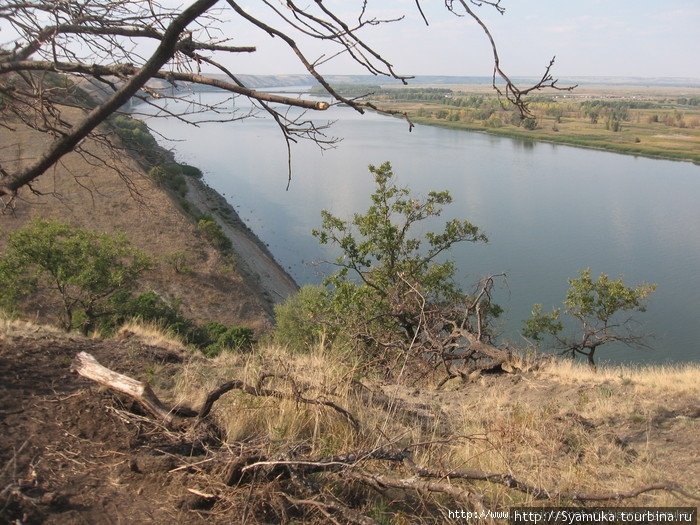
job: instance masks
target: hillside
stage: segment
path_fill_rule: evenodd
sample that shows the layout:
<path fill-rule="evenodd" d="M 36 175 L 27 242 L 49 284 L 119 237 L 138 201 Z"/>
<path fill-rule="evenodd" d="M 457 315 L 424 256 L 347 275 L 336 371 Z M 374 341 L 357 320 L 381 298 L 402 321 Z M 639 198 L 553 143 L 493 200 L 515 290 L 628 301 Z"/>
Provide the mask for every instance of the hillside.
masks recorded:
<path fill-rule="evenodd" d="M 451 521 L 447 512 L 462 509 L 499 512 L 516 505 L 635 506 L 696 505 L 700 487 L 700 408 L 698 404 L 700 372 L 697 367 L 640 370 L 617 368 L 594 374 L 557 360 L 518 375 L 486 376 L 439 390 L 429 385 L 397 385 L 359 376 L 351 361 L 323 351 L 296 356 L 274 347 L 262 347 L 254 354 L 228 354 L 209 361 L 172 342 L 133 326 L 109 340 L 90 339 L 23 322 L 0 321 L 0 436 L 1 522 L 36 523 L 442 523 Z M 214 406 L 212 416 L 190 424 L 185 418 L 167 427 L 153 419 L 137 402 L 71 373 L 71 362 L 79 352 L 88 352 L 110 369 L 150 383 L 164 403 L 200 407 L 206 393 L 225 381 L 240 380 L 241 389 L 224 395 Z"/>
<path fill-rule="evenodd" d="M 223 227 L 242 256 L 234 257 L 233 263 L 197 233 L 195 221 L 183 211 L 181 203 L 147 175 L 139 163 L 129 156 L 108 150 L 105 146 L 94 141 L 87 141 L 81 145 L 83 153 L 71 153 L 50 173 L 43 176 L 31 191 L 25 188 L 0 217 L 0 250 L 4 245 L 9 233 L 21 227 L 34 217 L 53 218 L 78 226 L 104 232 L 124 232 L 131 243 L 150 255 L 155 265 L 138 286 L 143 290 L 152 289 L 170 301 L 180 301 L 183 315 L 198 321 L 215 321 L 246 326 L 261 332 L 271 327 L 272 305 L 296 290 L 296 285 L 240 220 L 233 209 L 225 201 L 199 181 L 191 181 L 186 199 L 196 201 L 202 212 L 209 212 Z M 14 130 L 0 127 L 0 159 L 10 168 L 30 161 L 40 153 L 48 138 L 17 122 Z M 52 320 L 51 305 L 39 303 L 33 306 L 38 320 Z M 64 118 L 75 118 L 75 110 L 66 109 Z"/>
<path fill-rule="evenodd" d="M 390 382 L 377 364 L 361 361 L 356 352 L 324 345 L 293 351 L 278 344 L 259 344 L 248 351 L 227 351 L 211 359 L 160 330 L 130 322 L 112 336 L 66 333 L 42 324 L 54 321 L 55 305 L 39 294 L 29 309 L 35 322 L 0 318 L 0 523 L 163 523 L 334 523 L 372 525 L 451 522 L 455 511 L 477 511 L 484 522 L 500 522 L 513 506 L 697 506 L 700 489 L 700 370 L 697 365 L 672 368 L 608 368 L 595 372 L 564 360 L 514 354 L 505 367 L 480 367 L 447 381 L 407 360 Z M 89 140 L 30 190 L 23 191 L 0 216 L 0 250 L 11 233 L 35 217 L 56 218 L 88 229 L 125 233 L 133 244 L 148 253 L 156 264 L 137 286 L 180 304 L 181 313 L 199 322 L 214 321 L 251 327 L 260 334 L 272 326 L 272 306 L 297 290 L 295 284 L 223 199 L 193 176 L 169 182 L 144 171 L 138 155 L 116 154 Z M 46 139 L 16 123 L 16 130 L 0 129 L 2 163 L 12 168 L 37 156 Z M 209 215 L 231 243 L 233 254 L 226 253 L 198 230 L 197 219 Z M 86 380 L 91 359 L 110 369 Z M 130 395 L 117 385 L 130 385 Z"/>

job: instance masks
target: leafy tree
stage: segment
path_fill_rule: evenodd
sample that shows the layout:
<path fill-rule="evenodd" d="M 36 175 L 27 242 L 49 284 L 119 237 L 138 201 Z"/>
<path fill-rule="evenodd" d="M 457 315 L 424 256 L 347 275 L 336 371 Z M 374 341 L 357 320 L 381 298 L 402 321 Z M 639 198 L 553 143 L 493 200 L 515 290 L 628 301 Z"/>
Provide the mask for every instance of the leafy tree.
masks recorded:
<path fill-rule="evenodd" d="M 591 269 L 583 269 L 578 278 L 569 280 L 570 285 L 563 303 L 564 307 L 563 313 L 575 323 L 575 332 L 563 336 L 564 324 L 560 319 L 561 309 L 554 309 L 549 313 L 543 313 L 541 304 L 534 304 L 531 318 L 525 321 L 523 334 L 537 341 L 542 340 L 546 336 L 552 337 L 556 346 L 565 353 L 570 352 L 572 357 L 579 355 L 586 356 L 589 364 L 595 368 L 594 354 L 599 347 L 612 342 L 619 342 L 629 346 L 645 346 L 645 337 L 634 333 L 632 329 L 633 321 L 631 317 L 624 318 L 623 314 L 634 311 L 645 312 L 647 297 L 656 289 L 654 284 L 642 284 L 635 287 L 627 287 L 621 278 L 614 280 L 601 273 L 597 280 L 592 280 Z"/>
<path fill-rule="evenodd" d="M 132 288 L 141 272 L 149 267 L 149 261 L 145 254 L 131 246 L 123 235 L 107 235 L 72 227 L 61 222 L 49 220 L 36 220 L 10 235 L 6 251 L 0 260 L 0 286 L 3 290 L 5 306 L 16 305 L 20 298 L 40 288 L 59 299 L 62 305 L 61 325 L 66 331 L 78 327 L 85 333 L 95 328 L 97 320 L 114 312 L 110 300 L 116 294 Z"/>
<path fill-rule="evenodd" d="M 322 211 L 322 226 L 313 232 L 321 244 L 336 245 L 343 252 L 334 264 L 340 269 L 327 279 L 328 295 L 308 291 L 305 296 L 307 301 L 326 308 L 323 328 L 341 336 L 360 340 L 375 348 L 403 348 L 407 342 L 416 340 L 428 305 L 439 305 L 444 313 L 450 306 L 465 301 L 467 297 L 455 280 L 455 264 L 443 256 L 453 245 L 463 242 L 487 242 L 486 236 L 470 221 L 454 219 L 446 222 L 442 230 L 417 236 L 415 231 L 420 224 L 440 216 L 444 205 L 453 202 L 448 191 L 431 191 L 425 199 L 413 197 L 408 189 L 396 185 L 391 165 L 387 162 L 378 167 L 368 167 L 376 184 L 369 209 L 363 214 L 355 214 L 350 221 L 343 220 L 326 211 Z M 314 309 L 297 312 L 301 317 L 314 313 Z"/>
<path fill-rule="evenodd" d="M 441 215 L 443 206 L 453 201 L 448 191 L 431 191 L 425 199 L 421 200 L 412 196 L 409 189 L 396 186 L 391 164 L 387 162 L 378 167 L 368 166 L 377 187 L 371 197 L 372 204 L 365 214 L 355 214 L 351 222 L 339 219 L 326 210 L 322 211 L 322 227 L 312 232 L 321 244 L 333 244 L 339 246 L 344 254 L 335 263 L 341 268 L 331 280 L 336 284 L 345 279 L 350 272 L 360 279 L 363 284 L 374 290 L 381 296 L 386 297 L 391 290 L 406 280 L 421 283 L 424 290 L 433 300 L 450 299 L 461 292 L 453 279 L 455 271 L 454 263 L 450 260 L 439 262 L 438 256 L 458 242 L 487 242 L 487 237 L 469 221 L 455 219 L 448 221 L 440 233 L 428 232 L 422 238 L 413 236 L 413 230 L 418 223 Z"/>

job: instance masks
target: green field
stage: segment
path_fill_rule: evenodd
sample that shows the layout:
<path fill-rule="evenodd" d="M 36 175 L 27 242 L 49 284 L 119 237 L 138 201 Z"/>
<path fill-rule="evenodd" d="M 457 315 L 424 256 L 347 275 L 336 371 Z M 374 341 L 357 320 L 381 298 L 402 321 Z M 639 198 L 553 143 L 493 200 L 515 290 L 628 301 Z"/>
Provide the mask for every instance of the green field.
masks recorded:
<path fill-rule="evenodd" d="M 588 90 L 574 94 L 558 94 L 539 95 L 530 99 L 531 118 L 522 119 L 517 109 L 502 104 L 493 93 L 482 90 L 472 91 L 463 86 L 449 89 L 417 88 L 383 89 L 372 96 L 372 100 L 383 108 L 407 112 L 414 123 L 485 132 L 505 136 L 607 150 L 628 154 L 688 161 L 700 164 L 700 90 L 689 88 L 686 92 L 675 90 L 649 92 L 618 88 Z"/>

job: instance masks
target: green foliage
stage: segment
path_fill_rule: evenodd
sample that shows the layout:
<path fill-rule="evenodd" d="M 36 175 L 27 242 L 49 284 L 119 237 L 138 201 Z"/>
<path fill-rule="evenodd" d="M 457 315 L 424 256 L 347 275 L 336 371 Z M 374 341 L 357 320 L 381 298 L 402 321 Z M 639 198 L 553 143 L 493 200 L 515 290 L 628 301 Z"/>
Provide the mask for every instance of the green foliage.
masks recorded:
<path fill-rule="evenodd" d="M 197 179 L 202 179 L 203 175 L 202 171 L 198 168 L 190 165 L 181 163 L 179 166 L 180 170 L 183 175 Z"/>
<path fill-rule="evenodd" d="M 214 357 L 225 351 L 249 351 L 252 347 L 254 341 L 253 336 L 253 331 L 249 328 L 234 326 L 227 326 L 217 322 L 210 322 L 190 332 L 191 342 L 201 349 L 204 354 L 209 357 Z"/>
<path fill-rule="evenodd" d="M 160 164 L 151 168 L 148 172 L 148 174 L 156 183 L 169 189 L 180 197 L 184 197 L 186 195 L 188 190 L 186 181 L 181 170 L 182 165 L 175 163 L 167 163 L 165 164 Z"/>
<path fill-rule="evenodd" d="M 108 120 L 126 147 L 142 155 L 150 164 L 156 164 L 163 161 L 163 156 L 159 148 L 155 139 L 151 134 L 147 125 L 143 122 L 125 115 L 117 115 Z"/>
<path fill-rule="evenodd" d="M 4 289 L 3 300 L 7 306 L 15 305 L 19 298 L 42 287 L 62 303 L 62 327 L 67 330 L 79 328 L 86 333 L 96 327 L 97 320 L 112 313 L 110 299 L 116 294 L 132 288 L 141 272 L 149 267 L 150 263 L 146 255 L 131 246 L 123 235 L 112 236 L 75 228 L 57 221 L 35 220 L 10 236 L 5 254 L 0 260 L 0 285 Z"/>
<path fill-rule="evenodd" d="M 231 242 L 224 232 L 221 226 L 216 222 L 214 218 L 208 215 L 205 215 L 198 220 L 197 227 L 198 232 L 215 247 L 225 254 L 231 254 L 233 246 Z"/>
<path fill-rule="evenodd" d="M 109 326 L 103 327 L 110 331 L 130 319 L 136 319 L 157 324 L 186 339 L 191 331 L 195 328 L 192 322 L 183 316 L 179 311 L 180 302 L 168 302 L 155 291 L 147 291 L 135 297 L 124 297 L 116 298 L 115 314 L 111 317 Z"/>
<path fill-rule="evenodd" d="M 448 221 L 441 233 L 429 232 L 420 238 L 411 236 L 416 224 L 441 214 L 443 206 L 453 201 L 448 191 L 431 191 L 426 199 L 420 200 L 412 196 L 408 189 L 396 186 L 391 165 L 387 162 L 378 167 L 370 166 L 369 170 L 375 178 L 376 190 L 371 196 L 372 204 L 365 214 L 355 214 L 351 223 L 338 218 L 327 211 L 322 211 L 322 227 L 312 232 L 321 244 L 335 244 L 344 252 L 335 263 L 342 269 L 329 280 L 334 286 L 345 280 L 349 272 L 360 278 L 361 282 L 385 297 L 398 285 L 405 281 L 420 283 L 431 299 L 438 300 L 459 294 L 459 288 L 453 280 L 455 270 L 453 261 L 438 262 L 438 256 L 458 242 L 486 242 L 487 238 L 477 227 L 468 221 L 455 219 Z"/>
<path fill-rule="evenodd" d="M 194 346 L 210 357 L 214 357 L 224 351 L 247 351 L 252 348 L 253 340 L 253 331 L 248 328 L 236 326 L 227 326 L 218 322 L 210 322 L 200 326 L 181 314 L 179 310 L 180 303 L 176 301 L 172 302 L 167 301 L 154 291 L 149 291 L 134 297 L 119 298 L 119 306 L 114 315 L 109 319 L 108 332 L 130 319 L 152 322 L 181 337 L 185 342 Z"/>
<path fill-rule="evenodd" d="M 619 321 L 620 314 L 632 311 L 644 312 L 646 308 L 646 299 L 655 289 L 655 285 L 643 284 L 633 287 L 626 286 L 622 278 L 613 280 L 601 273 L 597 280 L 593 280 L 590 269 L 583 269 L 578 278 L 569 280 L 569 288 L 563 303 L 564 313 L 578 327 L 573 335 L 563 336 L 564 325 L 560 320 L 561 309 L 555 309 L 549 313 L 544 313 L 540 304 L 533 305 L 532 317 L 524 322 L 523 335 L 539 341 L 545 336 L 552 336 L 559 348 L 571 352 L 572 356 L 579 354 L 587 356 L 590 364 L 594 366 L 594 354 L 598 347 L 611 342 L 619 342 L 632 346 L 643 346 L 643 337 L 636 335 L 626 327 L 630 319 Z"/>
<path fill-rule="evenodd" d="M 549 313 L 543 313 L 542 308 L 542 304 L 534 304 L 532 310 L 531 318 L 524 322 L 523 335 L 536 341 L 541 341 L 546 334 L 554 335 L 560 333 L 563 329 L 563 325 L 560 319 L 560 309 L 554 309 Z"/>
<path fill-rule="evenodd" d="M 297 348 L 308 348 L 324 336 L 330 339 L 362 342 L 365 349 L 376 352 L 379 347 L 397 346 L 413 337 L 420 323 L 420 297 L 431 304 L 445 304 L 463 300 L 465 296 L 454 279 L 455 267 L 453 261 L 444 259 L 444 254 L 453 245 L 460 242 L 486 242 L 486 236 L 470 221 L 454 219 L 446 222 L 442 230 L 416 236 L 415 232 L 422 223 L 440 216 L 443 206 L 453 202 L 450 193 L 431 191 L 425 199 L 415 198 L 408 189 L 396 186 L 391 164 L 385 163 L 378 167 L 370 166 L 369 170 L 376 182 L 369 209 L 363 214 L 355 214 L 351 221 L 343 220 L 326 211 L 322 211 L 322 226 L 312 233 L 321 243 L 337 246 L 342 253 L 335 263 L 340 269 L 326 280 L 326 289 L 315 287 L 303 289 L 299 294 L 277 309 L 279 333 L 289 336 Z"/>
<path fill-rule="evenodd" d="M 332 306 L 330 294 L 325 287 L 308 285 L 301 288 L 298 292 L 283 303 L 275 306 L 275 316 L 276 320 L 275 337 L 277 341 L 295 350 L 307 351 L 316 346 L 327 336 L 332 340 L 335 335 L 332 327 L 323 325 L 323 320 L 327 313 L 331 311 Z"/>
<path fill-rule="evenodd" d="M 191 265 L 192 261 L 186 252 L 181 251 L 177 251 L 170 254 L 165 257 L 165 262 L 170 265 L 176 274 L 190 274 L 194 273 Z"/>
<path fill-rule="evenodd" d="M 522 120 L 522 127 L 528 130 L 535 130 L 537 127 L 538 123 L 537 119 L 531 117 L 527 117 Z"/>

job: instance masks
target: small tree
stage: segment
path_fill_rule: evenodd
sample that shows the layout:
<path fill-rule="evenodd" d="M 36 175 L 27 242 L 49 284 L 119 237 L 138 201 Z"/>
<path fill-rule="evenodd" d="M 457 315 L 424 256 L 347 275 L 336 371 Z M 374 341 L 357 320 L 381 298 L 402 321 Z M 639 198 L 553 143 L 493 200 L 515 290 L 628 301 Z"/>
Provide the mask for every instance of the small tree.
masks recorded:
<path fill-rule="evenodd" d="M 351 221 L 343 220 L 326 211 L 322 211 L 322 226 L 312 234 L 322 243 L 338 246 L 343 252 L 334 264 L 340 269 L 327 279 L 328 299 L 321 302 L 326 310 L 326 320 L 312 316 L 326 335 L 336 334 L 362 341 L 375 349 L 406 348 L 407 344 L 425 336 L 425 316 L 427 311 L 453 312 L 450 307 L 466 301 L 467 297 L 455 281 L 455 264 L 441 256 L 455 244 L 462 242 L 487 242 L 486 236 L 470 221 L 454 219 L 446 222 L 442 231 L 416 236 L 415 227 L 425 221 L 440 216 L 443 206 L 453 201 L 448 191 L 431 192 L 423 200 L 412 196 L 409 189 L 396 186 L 391 165 L 387 162 L 378 167 L 370 166 L 369 170 L 374 177 L 376 186 L 369 209 L 363 214 L 355 214 Z M 460 309 L 463 323 L 465 308 Z"/>
<path fill-rule="evenodd" d="M 10 236 L 5 254 L 0 259 L 0 285 L 3 290 L 3 302 L 6 307 L 15 304 L 23 296 L 39 289 L 46 289 L 49 294 L 57 296 L 62 304 L 61 325 L 66 331 L 79 327 L 85 334 L 94 328 L 98 319 L 113 312 L 109 300 L 118 292 L 130 289 L 135 283 L 136 278 L 149 266 L 148 258 L 140 251 L 130 246 L 123 234 L 113 236 L 79 229 L 57 221 L 45 220 L 35 220 Z"/>
<path fill-rule="evenodd" d="M 531 318 L 525 321 L 523 334 L 537 341 L 542 340 L 544 336 L 550 336 L 555 340 L 555 345 L 565 353 L 570 352 L 572 357 L 579 355 L 586 356 L 591 367 L 595 367 L 594 355 L 598 347 L 613 342 L 619 342 L 629 346 L 645 346 L 645 337 L 634 333 L 632 317 L 623 318 L 624 313 L 634 311 L 645 312 L 645 299 L 656 289 L 654 284 L 642 284 L 635 287 L 627 287 L 621 278 L 612 281 L 606 274 L 601 274 L 596 281 L 592 280 L 590 268 L 580 271 L 579 278 L 569 280 L 570 286 L 564 301 L 564 313 L 575 321 L 576 331 L 569 335 L 563 335 L 564 325 L 560 319 L 561 309 L 554 309 L 549 313 L 543 313 L 541 304 L 534 304 Z"/>

